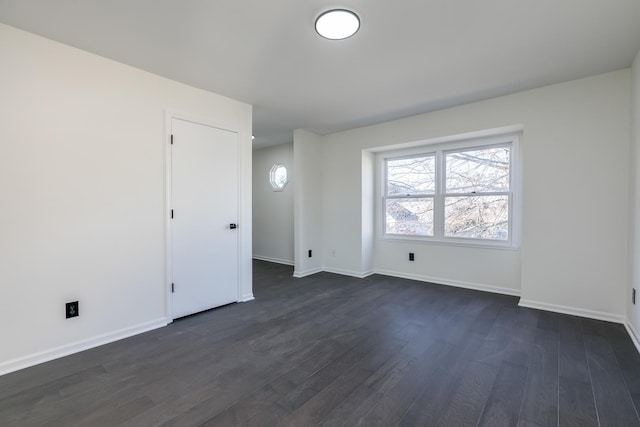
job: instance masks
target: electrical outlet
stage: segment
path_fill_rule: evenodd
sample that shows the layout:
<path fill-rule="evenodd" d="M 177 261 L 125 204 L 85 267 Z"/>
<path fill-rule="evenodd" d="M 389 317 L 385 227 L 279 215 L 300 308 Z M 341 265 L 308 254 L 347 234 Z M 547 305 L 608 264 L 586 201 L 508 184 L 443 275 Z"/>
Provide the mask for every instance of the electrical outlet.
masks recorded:
<path fill-rule="evenodd" d="M 415 259 L 414 253 L 412 252 L 410 252 L 409 255 L 409 261 L 414 261 Z"/>
<path fill-rule="evenodd" d="M 79 316 L 79 301 L 76 301 L 72 302 L 66 303 L 66 319 Z"/>
<path fill-rule="evenodd" d="M 312 251 L 310 248 L 308 251 L 308 257 L 311 258 L 312 256 Z"/>

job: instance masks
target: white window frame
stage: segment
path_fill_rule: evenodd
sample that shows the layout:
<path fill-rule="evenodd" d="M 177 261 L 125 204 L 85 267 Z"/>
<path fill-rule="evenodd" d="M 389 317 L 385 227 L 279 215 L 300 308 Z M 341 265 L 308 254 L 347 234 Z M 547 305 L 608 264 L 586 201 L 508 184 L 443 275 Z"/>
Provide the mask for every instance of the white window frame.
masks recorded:
<path fill-rule="evenodd" d="M 284 164 L 280 163 L 275 163 L 272 167 L 269 174 L 269 180 L 271 185 L 274 192 L 282 192 L 286 186 L 289 180 L 288 176 L 289 174 L 288 168 Z M 276 181 L 276 175 L 277 171 L 282 168 L 285 172 L 285 178 L 283 183 L 281 184 Z"/>
<path fill-rule="evenodd" d="M 430 143 L 426 141 L 412 147 L 378 152 L 377 158 L 378 166 L 378 195 L 376 203 L 377 229 L 378 238 L 390 241 L 403 241 L 415 243 L 454 245 L 458 246 L 512 249 L 518 249 L 520 244 L 521 212 L 521 169 L 520 146 L 521 133 L 517 132 L 486 137 L 468 138 L 457 139 L 442 143 Z M 434 202 L 434 231 L 433 236 L 422 236 L 402 235 L 386 233 L 386 213 L 387 187 L 386 166 L 387 160 L 422 156 L 435 154 L 436 190 L 433 196 Z M 445 193 L 445 154 L 476 149 L 486 149 L 510 145 L 510 188 L 508 192 L 479 193 L 474 194 L 458 193 Z M 464 196 L 509 195 L 509 211 L 508 240 L 478 239 L 448 236 L 444 236 L 445 208 L 445 196 Z M 415 196 L 422 199 L 427 196 Z"/>

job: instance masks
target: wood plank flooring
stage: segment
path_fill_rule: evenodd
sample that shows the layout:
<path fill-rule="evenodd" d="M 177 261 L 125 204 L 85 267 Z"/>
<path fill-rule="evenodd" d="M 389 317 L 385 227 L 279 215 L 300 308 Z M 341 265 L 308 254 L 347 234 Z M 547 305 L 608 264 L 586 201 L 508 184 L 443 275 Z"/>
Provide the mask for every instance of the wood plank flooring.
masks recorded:
<path fill-rule="evenodd" d="M 326 273 L 295 280 L 290 267 L 258 261 L 253 264 L 255 301 L 227 306 L 176 321 L 167 327 L 0 377 L 0 426 L 470 426 L 640 426 L 640 356 L 621 325 L 517 307 L 517 298 L 376 275 L 362 280 Z"/>

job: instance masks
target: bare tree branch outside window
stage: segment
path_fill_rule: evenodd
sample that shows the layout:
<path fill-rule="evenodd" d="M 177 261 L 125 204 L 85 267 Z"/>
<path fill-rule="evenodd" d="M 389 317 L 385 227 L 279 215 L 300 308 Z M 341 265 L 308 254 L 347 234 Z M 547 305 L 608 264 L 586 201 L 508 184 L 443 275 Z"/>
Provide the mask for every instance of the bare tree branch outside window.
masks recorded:
<path fill-rule="evenodd" d="M 434 218 L 435 170 L 435 155 L 387 160 L 387 179 L 386 186 L 388 195 L 399 197 L 387 199 L 385 204 L 386 220 L 386 233 L 405 235 L 433 236 Z M 421 197 L 404 198 L 400 196 L 423 196 Z"/>
<path fill-rule="evenodd" d="M 509 222 L 510 160 L 510 146 L 497 147 L 446 153 L 445 158 L 445 226 L 444 235 L 448 237 L 455 237 L 497 240 L 508 240 Z"/>
<path fill-rule="evenodd" d="M 511 192 L 511 144 L 499 145 L 501 146 L 477 147 L 464 150 L 447 151 L 386 160 L 385 205 L 385 232 L 389 234 L 421 236 L 434 236 L 435 218 L 436 212 L 442 212 L 444 228 L 440 233 L 445 237 L 503 241 L 509 241 Z M 442 190 L 437 189 L 437 173 L 441 174 Z M 442 170 L 438 172 L 437 167 L 438 161 Z M 443 203 L 440 208 L 435 203 Z"/>

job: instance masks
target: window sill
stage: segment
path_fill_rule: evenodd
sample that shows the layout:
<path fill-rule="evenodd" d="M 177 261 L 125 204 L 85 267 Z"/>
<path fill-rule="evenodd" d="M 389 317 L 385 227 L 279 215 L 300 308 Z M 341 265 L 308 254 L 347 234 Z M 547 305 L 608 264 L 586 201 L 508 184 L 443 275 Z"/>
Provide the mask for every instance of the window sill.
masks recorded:
<path fill-rule="evenodd" d="M 386 235 L 384 236 L 378 236 L 378 240 L 382 242 L 405 243 L 441 246 L 448 246 L 469 248 L 478 249 L 486 249 L 499 250 L 516 251 L 520 251 L 520 246 L 508 242 L 490 243 L 479 241 L 460 241 L 460 239 L 439 239 L 423 237 L 400 236 L 390 235 Z"/>

